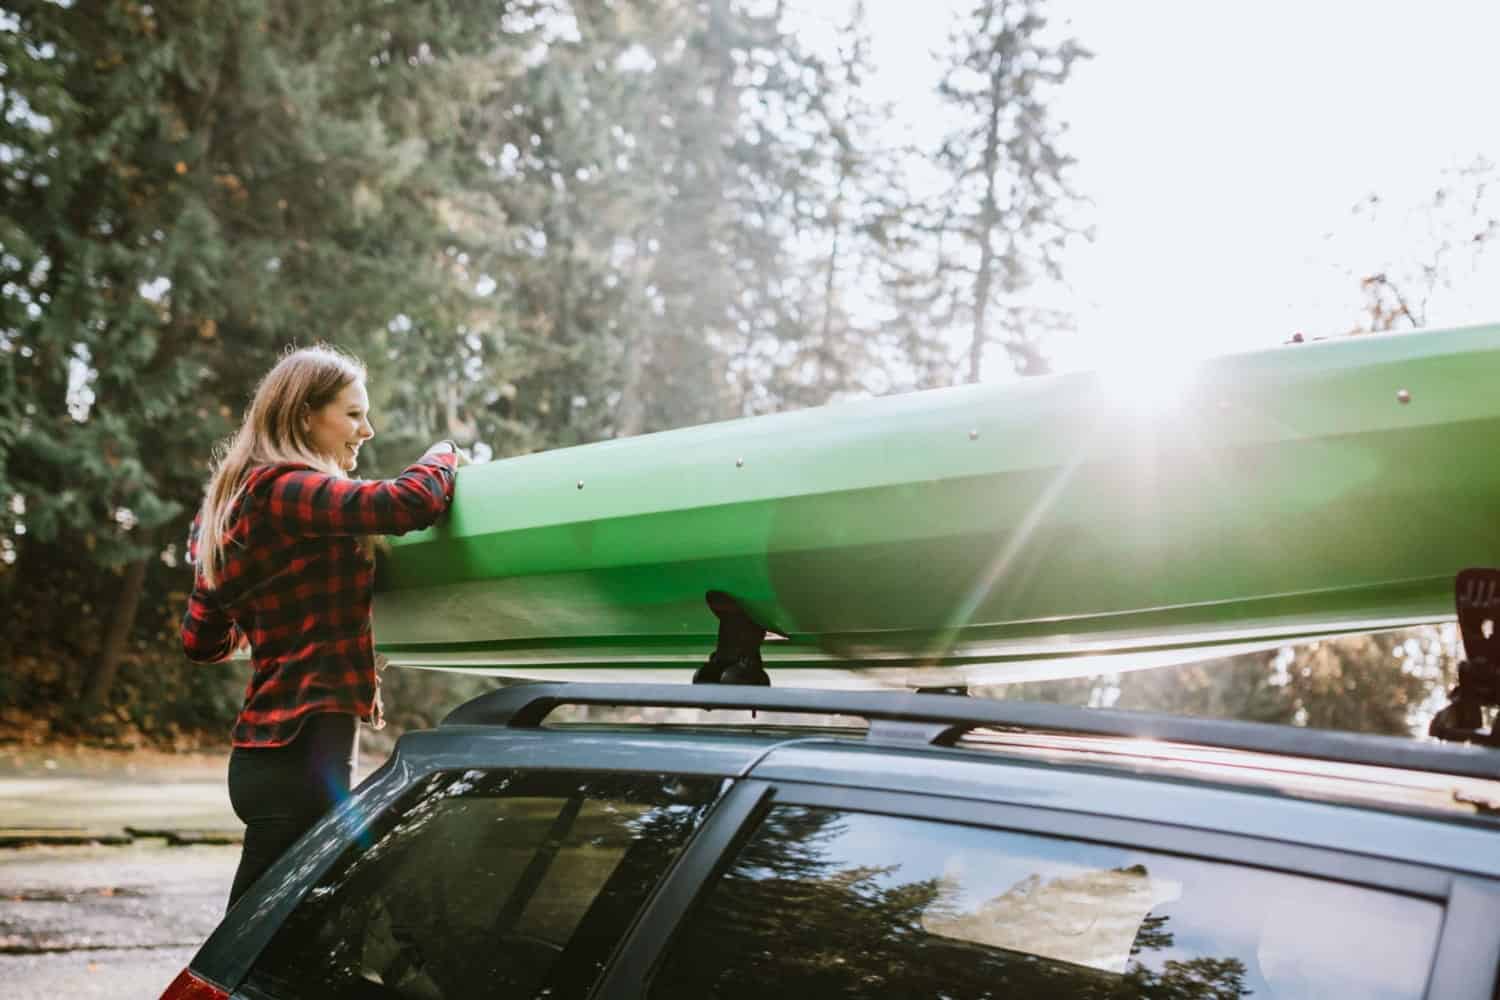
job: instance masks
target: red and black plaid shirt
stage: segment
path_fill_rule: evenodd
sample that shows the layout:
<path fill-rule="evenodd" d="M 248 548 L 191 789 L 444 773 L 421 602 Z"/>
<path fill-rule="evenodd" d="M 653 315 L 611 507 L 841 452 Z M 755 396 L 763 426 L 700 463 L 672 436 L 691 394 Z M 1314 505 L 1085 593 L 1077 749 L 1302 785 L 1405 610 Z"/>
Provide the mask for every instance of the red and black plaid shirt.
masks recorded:
<path fill-rule="evenodd" d="M 359 480 L 330 475 L 301 465 L 262 466 L 252 470 L 231 518 L 218 585 L 209 590 L 198 573 L 181 630 L 187 657 L 200 663 L 224 660 L 248 640 L 254 670 L 232 736 L 234 746 L 279 746 L 292 742 L 308 715 L 325 712 L 349 714 L 378 724 L 377 682 L 371 627 L 374 566 L 360 536 L 401 533 L 431 525 L 450 506 L 457 463 L 455 454 L 426 455 L 392 480 Z M 196 561 L 196 520 L 188 542 L 190 560 Z"/>

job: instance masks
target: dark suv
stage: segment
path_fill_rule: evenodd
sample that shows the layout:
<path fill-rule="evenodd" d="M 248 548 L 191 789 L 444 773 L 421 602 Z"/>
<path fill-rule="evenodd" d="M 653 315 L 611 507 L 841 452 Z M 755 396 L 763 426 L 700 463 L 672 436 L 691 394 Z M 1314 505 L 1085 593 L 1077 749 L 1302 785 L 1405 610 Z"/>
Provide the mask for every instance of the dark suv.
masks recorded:
<path fill-rule="evenodd" d="M 975 699 L 956 694 L 805 691 L 755 687 L 526 684 L 495 690 L 457 709 L 438 729 L 404 735 L 390 761 L 288 853 L 231 911 L 166 996 L 260 1000 L 371 998 L 584 998 L 1021 997 L 1303 1000 L 1350 997 L 1493 1000 L 1500 949 L 1500 754 L 1493 750 L 1267 726 Z M 543 722 L 562 705 L 710 709 L 712 723 Z"/>

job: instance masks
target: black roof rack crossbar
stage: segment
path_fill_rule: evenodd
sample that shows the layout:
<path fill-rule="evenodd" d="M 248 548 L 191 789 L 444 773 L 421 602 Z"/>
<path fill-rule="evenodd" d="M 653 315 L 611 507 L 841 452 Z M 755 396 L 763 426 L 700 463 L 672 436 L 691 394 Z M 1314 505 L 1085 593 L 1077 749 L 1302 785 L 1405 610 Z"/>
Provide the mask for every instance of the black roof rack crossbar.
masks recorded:
<path fill-rule="evenodd" d="M 1347 763 L 1500 780 L 1500 752 L 1472 746 L 1431 744 L 1398 737 L 1308 729 L 1274 724 L 1196 718 L 927 693 L 799 689 L 720 685 L 659 685 L 538 682 L 503 687 L 480 696 L 457 708 L 442 721 L 443 726 L 500 726 L 535 729 L 558 706 L 670 707 L 855 716 L 868 720 L 874 739 L 882 722 L 930 724 L 923 729 L 896 725 L 906 743 L 914 732 L 933 745 L 950 745 L 969 729 L 992 728 L 1151 739 L 1215 748 L 1250 751 Z"/>

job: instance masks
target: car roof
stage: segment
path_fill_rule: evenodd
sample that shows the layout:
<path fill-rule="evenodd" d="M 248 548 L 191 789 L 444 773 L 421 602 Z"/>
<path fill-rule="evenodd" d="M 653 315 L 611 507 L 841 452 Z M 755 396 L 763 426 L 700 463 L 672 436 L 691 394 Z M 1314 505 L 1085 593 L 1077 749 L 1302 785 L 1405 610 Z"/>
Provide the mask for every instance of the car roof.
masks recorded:
<path fill-rule="evenodd" d="M 873 743 L 820 730 L 805 736 L 763 727 L 564 726 L 523 729 L 464 725 L 403 735 L 393 760 L 409 783 L 432 772 L 503 768 L 667 774 L 766 781 L 784 787 L 841 789 L 850 808 L 884 812 L 890 795 L 941 797 L 969 804 L 974 823 L 988 806 L 1040 808 L 1053 814 L 1163 824 L 1202 834 L 1246 836 L 1500 878 L 1500 854 L 1492 850 L 1500 823 L 1476 811 L 1468 815 L 1384 799 L 1368 792 L 1358 800 L 1309 797 L 1264 783 L 1227 783 L 1200 771 L 1190 776 L 1098 766 L 1093 761 L 1055 762 L 991 750 Z M 1093 835 L 1109 840 L 1101 827 Z"/>
<path fill-rule="evenodd" d="M 1146 739 L 976 729 L 958 742 L 958 746 L 1077 765 L 1088 763 L 1165 776 L 1176 775 L 1227 784 L 1272 789 L 1294 797 L 1386 808 L 1404 808 L 1466 816 L 1500 816 L 1500 780 L 1303 757 L 1289 757 L 1240 749 L 1222 749 Z"/>
<path fill-rule="evenodd" d="M 1493 850 L 1500 814 L 1500 755 L 1478 748 L 1281 726 L 926 694 L 807 691 L 704 685 L 527 684 L 490 692 L 455 710 L 438 729 L 405 735 L 397 751 L 416 772 L 473 767 L 534 767 L 667 773 L 760 779 L 789 785 L 841 788 L 867 798 L 891 793 L 945 796 L 980 804 L 1033 807 L 1175 825 L 1187 829 L 1281 840 L 1500 877 L 1500 853 Z M 627 707 L 646 720 L 658 714 L 646 708 L 711 708 L 718 723 L 602 722 L 552 723 L 553 712 L 566 705 Z M 828 726 L 830 715 L 866 719 L 866 729 Z M 813 719 L 811 727 L 792 723 L 800 714 Z"/>
<path fill-rule="evenodd" d="M 1500 819 L 1500 780 L 1212 747 L 1156 739 L 986 728 L 969 730 L 951 744 L 956 748 L 1071 766 L 1090 766 L 1122 773 L 1242 786 L 1307 799 L 1371 807 Z M 815 737 L 865 740 L 867 725 L 851 716 L 816 716 L 805 722 L 791 713 L 728 713 L 676 708 L 594 714 L 576 721 L 549 721 L 545 728 L 575 733 L 644 739 L 657 734 L 704 747 L 723 748 L 728 737 L 766 747 L 793 741 L 804 743 Z"/>
<path fill-rule="evenodd" d="M 458 707 L 443 720 L 442 727 L 484 726 L 534 730 L 562 706 L 739 710 L 820 717 L 852 716 L 868 722 L 867 743 L 950 747 L 978 729 L 1142 739 L 1220 750 L 1235 750 L 1298 760 L 1319 761 L 1500 781 L 1500 753 L 1480 747 L 1422 742 L 1398 737 L 1307 729 L 1293 726 L 980 698 L 946 693 L 833 691 L 713 684 L 660 685 L 528 683 L 492 690 Z"/>

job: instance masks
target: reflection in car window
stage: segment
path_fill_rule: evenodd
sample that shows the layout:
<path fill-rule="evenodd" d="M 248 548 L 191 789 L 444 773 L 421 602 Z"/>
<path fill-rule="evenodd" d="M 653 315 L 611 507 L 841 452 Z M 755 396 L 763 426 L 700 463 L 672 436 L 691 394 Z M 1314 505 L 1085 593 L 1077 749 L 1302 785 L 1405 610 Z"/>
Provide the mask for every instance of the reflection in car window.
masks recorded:
<path fill-rule="evenodd" d="M 582 997 L 588 992 L 621 934 L 703 814 L 717 782 L 673 777 L 470 771 L 433 777 L 405 797 L 364 841 L 341 857 L 277 934 L 252 973 L 255 986 L 274 996 L 315 1000 L 347 998 Z"/>
<path fill-rule="evenodd" d="M 1298 876 L 1062 839 L 895 817 L 783 806 L 774 808 L 671 943 L 649 993 L 653 998 L 708 997 L 763 999 L 769 983 L 783 996 L 1000 998 L 1040 996 L 1116 1000 L 1155 998 L 1298 1000 L 1343 996 L 1396 1000 L 1422 997 L 1442 912 L 1433 902 Z"/>

